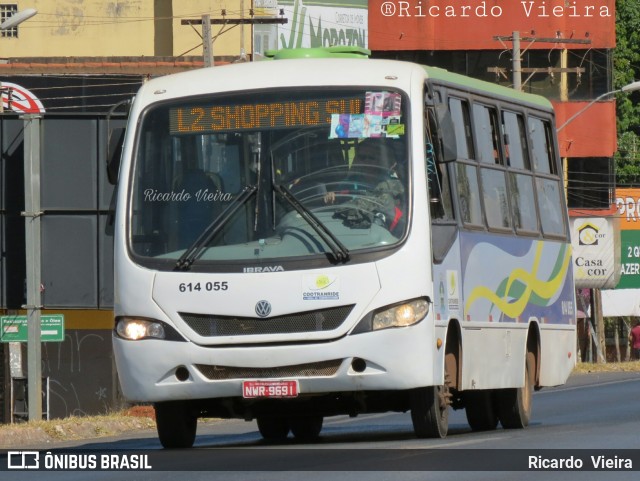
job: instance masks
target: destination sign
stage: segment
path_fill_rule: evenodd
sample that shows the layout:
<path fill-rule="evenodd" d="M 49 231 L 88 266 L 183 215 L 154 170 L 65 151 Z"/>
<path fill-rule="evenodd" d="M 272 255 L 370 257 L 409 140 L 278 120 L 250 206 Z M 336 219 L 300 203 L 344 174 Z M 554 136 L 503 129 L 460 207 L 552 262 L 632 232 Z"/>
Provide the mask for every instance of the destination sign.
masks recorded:
<path fill-rule="evenodd" d="M 274 102 L 221 105 L 192 105 L 170 109 L 170 134 L 179 134 L 208 133 L 231 131 L 320 126 L 331 124 L 332 115 L 339 114 L 358 114 L 363 112 L 364 99 L 343 99 L 301 100 Z"/>

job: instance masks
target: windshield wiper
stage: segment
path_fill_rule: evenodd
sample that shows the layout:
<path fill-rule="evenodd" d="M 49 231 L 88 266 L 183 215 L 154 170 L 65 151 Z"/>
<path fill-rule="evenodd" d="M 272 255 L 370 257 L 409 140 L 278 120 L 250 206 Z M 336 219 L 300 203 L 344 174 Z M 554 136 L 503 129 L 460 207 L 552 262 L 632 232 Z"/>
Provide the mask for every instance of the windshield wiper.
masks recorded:
<path fill-rule="evenodd" d="M 239 195 L 234 198 L 233 202 L 226 207 L 224 211 L 211 222 L 194 242 L 181 256 L 176 263 L 174 270 L 188 270 L 196 259 L 198 259 L 209 243 L 241 206 L 242 206 L 254 195 L 257 190 L 257 185 L 252 185 L 244 188 Z"/>
<path fill-rule="evenodd" d="M 273 189 L 298 212 L 303 219 L 310 225 L 328 246 L 337 262 L 347 262 L 350 257 L 349 251 L 339 239 L 309 210 L 284 186 L 273 183 Z"/>

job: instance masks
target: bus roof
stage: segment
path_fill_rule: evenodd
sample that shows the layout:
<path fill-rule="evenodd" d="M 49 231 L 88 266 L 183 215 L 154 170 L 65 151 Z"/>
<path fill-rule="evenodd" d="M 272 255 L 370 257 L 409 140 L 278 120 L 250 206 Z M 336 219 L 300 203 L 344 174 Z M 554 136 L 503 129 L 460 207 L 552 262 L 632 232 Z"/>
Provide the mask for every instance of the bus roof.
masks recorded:
<path fill-rule="evenodd" d="M 549 100 L 542 96 L 517 91 L 513 89 L 451 72 L 441 68 L 428 66 L 423 66 L 429 78 L 480 94 L 484 92 L 511 100 L 528 103 L 539 107 L 548 110 L 553 108 Z M 330 46 L 332 47 L 300 48 L 272 50 L 264 52 L 267 58 L 275 60 L 311 58 L 357 58 L 366 59 L 370 57 L 371 51 L 367 49 L 355 46 Z"/>
<path fill-rule="evenodd" d="M 144 104 L 183 96 L 200 95 L 210 92 L 225 92 L 260 88 L 295 87 L 301 85 L 354 85 L 377 85 L 391 88 L 400 86 L 399 79 L 408 87 L 411 78 L 416 75 L 429 78 L 436 82 L 478 95 L 495 96 L 502 99 L 525 104 L 546 111 L 552 111 L 552 104 L 544 97 L 517 91 L 503 86 L 453 73 L 443 69 L 402 61 L 373 59 L 355 64 L 347 61 L 352 58 L 367 59 L 369 51 L 361 48 L 339 46 L 313 49 L 286 49 L 270 52 L 270 60 L 231 65 L 209 69 L 200 69 L 154 78 L 143 85 L 137 95 L 138 100 Z M 350 70 L 351 75 L 343 77 L 334 73 Z M 308 62 L 303 69 L 298 62 Z"/>
<path fill-rule="evenodd" d="M 553 109 L 551 102 L 543 96 L 522 92 L 506 87 L 489 82 L 472 78 L 461 74 L 453 73 L 441 68 L 428 66 L 422 66 L 430 79 L 451 85 L 459 88 L 477 93 L 485 92 L 489 94 L 499 96 L 508 99 L 535 105 L 546 110 Z"/>
<path fill-rule="evenodd" d="M 305 48 L 297 48 L 274 50 L 266 50 L 265 57 L 276 60 L 285 59 L 316 58 L 357 58 L 366 59 L 371 55 L 371 51 L 362 47 L 348 46 L 333 46 L 329 47 Z"/>

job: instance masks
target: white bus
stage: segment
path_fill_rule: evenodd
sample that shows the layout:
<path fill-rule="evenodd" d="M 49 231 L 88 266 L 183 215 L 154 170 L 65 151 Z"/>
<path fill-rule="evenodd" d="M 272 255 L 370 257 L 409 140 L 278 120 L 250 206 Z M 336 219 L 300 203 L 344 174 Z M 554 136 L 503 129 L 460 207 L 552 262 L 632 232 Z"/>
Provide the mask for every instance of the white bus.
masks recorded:
<path fill-rule="evenodd" d="M 310 441 L 320 436 L 324 417 L 388 411 L 409 412 L 418 437 L 442 437 L 447 434 L 449 409 L 465 409 L 471 429 L 521 428 L 529 424 L 533 389 L 565 383 L 576 361 L 575 307 L 568 223 L 551 105 L 546 99 L 432 68 L 404 62 L 369 59 L 359 53 L 329 48 L 306 53 L 285 52 L 268 61 L 195 70 L 150 80 L 138 91 L 132 106 L 119 168 L 115 237 L 115 307 L 114 352 L 123 395 L 133 402 L 154 403 L 159 439 L 164 447 L 192 447 L 199 417 L 255 419 L 261 436 L 273 442 L 292 435 Z"/>

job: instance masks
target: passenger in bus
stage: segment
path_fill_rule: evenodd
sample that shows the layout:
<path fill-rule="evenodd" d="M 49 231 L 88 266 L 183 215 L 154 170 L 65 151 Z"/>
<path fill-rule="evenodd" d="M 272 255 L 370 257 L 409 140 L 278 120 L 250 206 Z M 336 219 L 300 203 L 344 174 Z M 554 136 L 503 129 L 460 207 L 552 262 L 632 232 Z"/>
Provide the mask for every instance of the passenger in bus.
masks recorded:
<path fill-rule="evenodd" d="M 403 202 L 404 194 L 404 187 L 398 175 L 399 165 L 395 152 L 388 139 L 378 138 L 366 138 L 356 146 L 356 154 L 349 170 L 349 174 L 345 182 L 348 186 L 348 190 L 330 191 L 325 194 L 324 199 L 325 204 L 335 204 L 341 196 L 348 198 L 358 209 L 375 214 L 375 219 L 360 218 L 360 227 L 365 228 L 370 224 L 372 220 L 384 225 L 393 233 L 402 231 L 405 223 Z M 349 212 L 353 223 L 359 221 L 353 219 L 353 212 Z"/>

